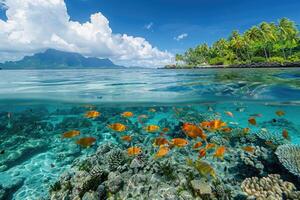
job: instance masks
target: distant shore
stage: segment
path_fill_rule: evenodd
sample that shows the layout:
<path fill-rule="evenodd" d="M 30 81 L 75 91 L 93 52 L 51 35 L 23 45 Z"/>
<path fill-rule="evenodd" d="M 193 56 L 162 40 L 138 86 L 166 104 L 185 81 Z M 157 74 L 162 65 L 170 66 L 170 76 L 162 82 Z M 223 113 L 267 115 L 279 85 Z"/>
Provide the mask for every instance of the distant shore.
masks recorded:
<path fill-rule="evenodd" d="M 244 64 L 226 65 L 211 65 L 195 66 L 193 67 L 189 66 L 185 66 L 169 65 L 162 68 L 164 69 L 208 69 L 217 68 L 215 69 L 222 68 L 295 68 L 300 67 L 300 62 L 295 62 L 277 63 L 273 63 L 264 62 L 260 63 L 250 63 Z"/>

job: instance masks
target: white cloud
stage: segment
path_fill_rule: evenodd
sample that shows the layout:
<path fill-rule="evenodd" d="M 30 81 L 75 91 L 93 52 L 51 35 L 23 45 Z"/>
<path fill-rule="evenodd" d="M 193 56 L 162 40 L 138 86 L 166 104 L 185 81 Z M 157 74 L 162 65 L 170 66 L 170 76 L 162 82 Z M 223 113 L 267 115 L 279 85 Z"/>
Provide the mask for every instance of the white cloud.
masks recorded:
<path fill-rule="evenodd" d="M 179 41 L 189 36 L 188 35 L 187 33 L 184 33 L 179 35 L 175 37 L 174 36 L 174 40 Z"/>
<path fill-rule="evenodd" d="M 154 25 L 153 22 L 149 22 L 151 23 L 145 25 L 145 28 L 148 30 L 152 29 L 153 25 Z"/>
<path fill-rule="evenodd" d="M 0 20 L 0 61 L 12 60 L 19 59 L 26 55 L 30 55 L 37 52 L 50 48 L 81 53 L 86 56 L 93 56 L 101 58 L 109 58 L 118 64 L 129 65 L 139 65 L 151 67 L 161 66 L 173 61 L 174 57 L 172 54 L 166 51 L 162 51 L 152 45 L 142 37 L 135 37 L 124 34 L 115 34 L 110 27 L 108 19 L 99 12 L 90 16 L 90 21 L 83 23 L 70 20 L 64 0 L 0 0 L 0 4 L 5 4 L 7 20 Z"/>

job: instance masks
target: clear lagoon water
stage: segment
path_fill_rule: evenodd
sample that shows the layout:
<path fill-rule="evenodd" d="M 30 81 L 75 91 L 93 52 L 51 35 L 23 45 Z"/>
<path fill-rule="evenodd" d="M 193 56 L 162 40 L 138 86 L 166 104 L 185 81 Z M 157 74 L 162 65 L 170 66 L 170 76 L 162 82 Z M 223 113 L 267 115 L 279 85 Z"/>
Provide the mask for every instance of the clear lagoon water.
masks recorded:
<path fill-rule="evenodd" d="M 76 161 L 93 154 L 102 143 L 111 142 L 119 145 L 124 150 L 133 145 L 149 148 L 152 156 L 155 152 L 152 146 L 152 141 L 159 134 L 149 134 L 142 132 L 143 126 L 153 124 L 157 125 L 161 128 L 167 127 L 171 131 L 164 136 L 170 140 L 180 133 L 180 123 L 199 123 L 199 114 L 204 114 L 210 118 L 219 118 L 232 128 L 250 128 L 250 133 L 254 134 L 264 128 L 272 132 L 287 130 L 292 144 L 300 144 L 300 69 L 215 69 L 191 70 L 137 69 L 129 69 L 111 70 L 107 69 L 57 70 L 0 70 L 0 184 L 8 188 L 13 184 L 5 198 L 18 200 L 29 199 L 48 199 L 50 185 L 57 181 L 62 173 L 69 170 Z M 75 142 L 79 137 L 90 136 L 97 138 L 95 144 L 90 148 L 84 149 L 79 147 Z M 125 133 L 117 134 L 108 128 L 108 124 L 120 122 L 131 128 Z M 119 136 L 138 134 L 144 138 L 128 144 L 121 140 Z M 81 131 L 81 135 L 70 139 L 62 139 L 62 134 L 67 131 L 76 129 Z M 83 116 L 88 110 L 98 110 L 101 114 L 97 119 L 88 119 Z M 131 118 L 125 119 L 120 115 L 125 111 L 130 111 L 135 115 Z M 257 122 L 256 126 L 249 124 L 248 119 L 254 115 Z M 140 115 L 146 115 L 144 124 L 139 123 Z M 276 111 L 285 111 L 283 116 L 276 115 Z M 227 111 L 233 112 L 233 117 L 226 114 Z M 197 157 L 197 153 L 189 155 Z M 210 135 L 215 133 L 206 133 Z"/>

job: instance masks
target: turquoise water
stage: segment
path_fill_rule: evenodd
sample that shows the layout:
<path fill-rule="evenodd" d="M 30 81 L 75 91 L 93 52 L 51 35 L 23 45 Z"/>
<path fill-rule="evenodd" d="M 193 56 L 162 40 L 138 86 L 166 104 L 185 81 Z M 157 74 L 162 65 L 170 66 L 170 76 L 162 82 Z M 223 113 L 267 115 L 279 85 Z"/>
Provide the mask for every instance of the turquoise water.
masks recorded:
<path fill-rule="evenodd" d="M 287 130 L 292 144 L 300 144 L 300 69 L 240 69 L 192 70 L 133 69 L 107 70 L 4 70 L 0 71 L 0 184 L 6 188 L 5 199 L 48 199 L 50 185 L 57 181 L 62 173 L 69 171 L 75 162 L 95 153 L 98 147 L 107 142 L 112 142 L 119 145 L 123 151 L 133 145 L 139 146 L 151 156 L 157 151 L 152 145 L 154 138 L 159 137 L 159 133 L 149 134 L 142 127 L 149 125 L 158 125 L 161 129 L 166 127 L 171 130 L 163 135 L 169 140 L 176 137 L 185 138 L 192 144 L 194 141 L 182 134 L 181 125 L 187 122 L 197 124 L 206 120 L 220 119 L 233 129 L 250 127 L 250 134 L 254 134 L 263 129 L 275 134 Z M 96 137 L 96 142 L 88 149 L 81 148 L 74 142 L 78 139 L 87 136 Z M 128 127 L 125 133 L 117 133 L 106 126 L 113 123 L 122 123 Z M 62 139 L 62 134 L 70 130 L 81 130 L 81 135 L 70 139 Z M 84 116 L 88 110 L 96 110 L 102 114 L 96 119 L 89 119 Z M 226 147 L 233 150 L 239 146 L 255 144 L 253 142 L 237 143 L 233 142 Z M 134 139 L 129 145 L 120 138 L 125 135 L 132 135 Z M 135 115 L 131 118 L 124 118 L 120 114 L 128 110 Z M 250 116 L 256 116 L 257 125 L 253 126 L 247 122 Z M 141 124 L 138 119 L 142 114 L 147 116 Z M 197 152 L 191 152 L 188 157 L 197 157 Z M 283 116 L 276 115 L 276 111 L 285 111 Z M 226 110 L 232 112 L 233 117 L 226 114 Z M 217 134 L 208 132 L 209 138 Z M 169 153 L 168 158 L 175 154 Z M 261 144 L 256 141 L 255 145 Z"/>

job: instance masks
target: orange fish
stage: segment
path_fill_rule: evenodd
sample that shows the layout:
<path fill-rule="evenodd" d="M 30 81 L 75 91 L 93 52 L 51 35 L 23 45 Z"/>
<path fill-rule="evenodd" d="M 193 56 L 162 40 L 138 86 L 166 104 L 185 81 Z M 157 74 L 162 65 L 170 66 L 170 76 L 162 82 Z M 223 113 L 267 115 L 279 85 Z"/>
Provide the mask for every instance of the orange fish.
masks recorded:
<path fill-rule="evenodd" d="M 249 146 L 246 146 L 242 147 L 243 150 L 247 152 L 253 153 L 255 149 L 255 147 Z"/>
<path fill-rule="evenodd" d="M 127 128 L 124 124 L 119 123 L 116 123 L 108 125 L 108 127 L 114 130 L 114 131 L 121 132 L 125 131 Z"/>
<path fill-rule="evenodd" d="M 244 133 L 242 134 L 248 134 L 250 132 L 250 128 L 246 127 L 248 128 L 243 128 L 242 132 Z"/>
<path fill-rule="evenodd" d="M 120 115 L 123 117 L 125 117 L 129 118 L 134 116 L 135 115 L 131 112 L 124 112 Z"/>
<path fill-rule="evenodd" d="M 200 125 L 201 127 L 205 129 L 209 129 L 211 124 L 209 121 L 203 121 L 205 122 L 201 122 Z"/>
<path fill-rule="evenodd" d="M 128 135 L 124 135 L 126 136 L 122 136 L 121 139 L 125 141 L 130 142 L 132 139 L 132 137 Z"/>
<path fill-rule="evenodd" d="M 256 119 L 252 117 L 248 119 L 248 121 L 250 124 L 255 126 L 256 125 L 257 125 Z"/>
<path fill-rule="evenodd" d="M 171 140 L 171 145 L 178 147 L 183 147 L 187 145 L 188 145 L 188 141 L 182 138 L 175 138 Z"/>
<path fill-rule="evenodd" d="M 232 129 L 233 128 L 228 127 L 226 127 L 220 130 L 223 132 L 226 133 L 231 133 Z"/>
<path fill-rule="evenodd" d="M 287 130 L 285 128 L 282 132 L 282 135 L 285 139 L 290 140 L 290 138 Z"/>
<path fill-rule="evenodd" d="M 225 150 L 226 152 L 226 147 L 225 146 L 221 146 L 217 148 L 213 156 L 213 157 L 222 159 L 223 161 Z"/>
<path fill-rule="evenodd" d="M 200 124 L 201 127 L 210 131 L 214 131 L 219 130 L 223 127 L 228 125 L 226 123 L 221 121 L 222 120 L 216 119 L 218 120 L 208 121 L 210 122 L 206 121 L 205 121 L 201 123 Z"/>
<path fill-rule="evenodd" d="M 279 110 L 275 112 L 277 116 L 278 115 L 280 117 L 286 114 L 285 113 L 285 112 L 281 110 Z"/>
<path fill-rule="evenodd" d="M 169 151 L 170 150 L 168 146 L 161 146 L 155 156 L 155 158 L 159 158 L 163 157 L 167 155 Z"/>
<path fill-rule="evenodd" d="M 168 140 L 164 138 L 160 137 L 159 138 L 155 138 L 153 145 L 156 146 L 166 145 L 169 144 Z"/>
<path fill-rule="evenodd" d="M 96 140 L 96 138 L 92 137 L 84 137 L 86 138 L 82 138 L 76 141 L 76 144 L 80 145 L 81 147 L 86 148 L 90 147 Z"/>
<path fill-rule="evenodd" d="M 72 131 L 65 132 L 62 136 L 62 138 L 70 138 L 80 135 L 80 131 L 74 130 L 70 130 Z"/>
<path fill-rule="evenodd" d="M 137 155 L 141 153 L 142 153 L 142 151 L 140 147 L 134 147 L 136 146 L 128 148 L 127 152 L 129 156 Z"/>
<path fill-rule="evenodd" d="M 193 124 L 189 123 L 184 123 L 182 127 L 182 129 L 185 133 L 187 135 L 190 137 L 196 139 L 194 138 L 200 137 L 205 140 L 206 139 L 206 135 L 204 133 L 202 129 L 201 129 L 197 126 Z"/>
<path fill-rule="evenodd" d="M 166 127 L 161 130 L 164 132 L 169 132 L 170 130 L 170 129 Z"/>
<path fill-rule="evenodd" d="M 234 117 L 233 113 L 229 111 L 226 111 L 225 114 L 231 117 Z"/>
<path fill-rule="evenodd" d="M 96 118 L 100 116 L 100 112 L 96 111 L 92 110 L 94 111 L 89 111 L 85 113 L 85 117 L 88 118 Z"/>
<path fill-rule="evenodd" d="M 196 149 L 202 146 L 204 144 L 202 142 L 198 142 L 194 144 L 193 149 Z"/>
<path fill-rule="evenodd" d="M 205 150 L 207 150 L 211 149 L 215 147 L 215 144 L 213 143 L 208 143 L 205 148 L 207 149 Z"/>
<path fill-rule="evenodd" d="M 156 125 L 149 125 L 145 127 L 144 126 L 144 130 L 148 132 L 155 132 L 159 131 L 160 127 Z"/>
<path fill-rule="evenodd" d="M 200 149 L 199 152 L 199 156 L 197 157 L 201 158 L 206 156 L 206 149 L 202 148 L 204 149 Z"/>

